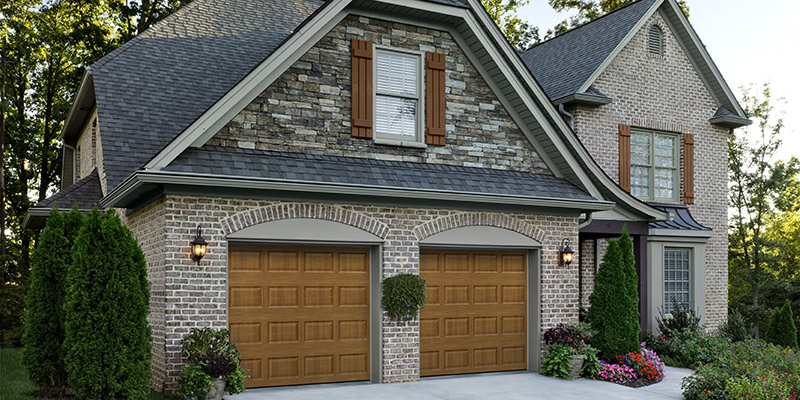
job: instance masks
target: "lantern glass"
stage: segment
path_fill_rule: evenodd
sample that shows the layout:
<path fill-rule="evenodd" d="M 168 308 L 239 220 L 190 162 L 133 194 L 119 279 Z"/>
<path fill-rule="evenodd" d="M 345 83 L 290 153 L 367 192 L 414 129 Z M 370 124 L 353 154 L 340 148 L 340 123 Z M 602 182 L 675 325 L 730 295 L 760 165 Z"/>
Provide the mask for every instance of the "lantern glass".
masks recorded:
<path fill-rule="evenodd" d="M 574 257 L 574 253 L 565 251 L 563 254 L 563 260 L 566 264 L 570 264 L 573 261 Z"/>

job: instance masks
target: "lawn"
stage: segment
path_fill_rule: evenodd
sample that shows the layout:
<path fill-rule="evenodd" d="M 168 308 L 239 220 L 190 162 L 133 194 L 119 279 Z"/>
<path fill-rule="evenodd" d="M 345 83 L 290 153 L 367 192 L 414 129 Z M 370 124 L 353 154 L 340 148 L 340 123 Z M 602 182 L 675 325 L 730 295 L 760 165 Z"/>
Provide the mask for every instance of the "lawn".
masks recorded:
<path fill-rule="evenodd" d="M 41 399 L 36 397 L 31 396 L 31 393 L 39 388 L 28 379 L 27 371 L 22 365 L 22 348 L 4 348 L 0 350 L 0 378 L 0 400 L 28 400 Z M 180 398 L 178 397 L 173 397 L 154 392 L 150 393 L 149 400 L 172 400 Z"/>

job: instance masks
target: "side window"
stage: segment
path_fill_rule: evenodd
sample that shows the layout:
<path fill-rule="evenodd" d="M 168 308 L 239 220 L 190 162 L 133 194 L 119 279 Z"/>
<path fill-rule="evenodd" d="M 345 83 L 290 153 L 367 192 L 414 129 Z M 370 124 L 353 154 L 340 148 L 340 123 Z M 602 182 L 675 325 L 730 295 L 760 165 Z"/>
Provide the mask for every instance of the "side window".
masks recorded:
<path fill-rule="evenodd" d="M 422 83 L 422 58 L 420 54 L 400 52 L 383 49 L 377 49 L 375 59 L 375 131 L 376 137 L 397 140 L 422 142 L 422 107 L 421 96 L 423 92 Z"/>
<path fill-rule="evenodd" d="M 692 300 L 690 295 L 691 291 L 691 249 L 683 248 L 664 248 L 664 313 L 669 315 L 673 310 L 673 298 L 681 305 L 691 305 Z"/>
<path fill-rule="evenodd" d="M 678 201 L 679 185 L 678 173 L 679 161 L 679 146 L 678 137 L 674 135 L 642 131 L 635 131 L 630 134 L 630 177 L 631 181 L 630 188 L 632 194 L 644 200 L 657 201 Z"/>

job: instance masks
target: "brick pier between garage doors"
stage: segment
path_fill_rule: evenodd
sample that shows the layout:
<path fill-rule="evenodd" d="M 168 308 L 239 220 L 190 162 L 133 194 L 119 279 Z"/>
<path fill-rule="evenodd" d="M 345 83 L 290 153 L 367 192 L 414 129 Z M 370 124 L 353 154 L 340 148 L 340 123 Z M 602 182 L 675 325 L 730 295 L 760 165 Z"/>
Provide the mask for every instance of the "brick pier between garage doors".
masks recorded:
<path fill-rule="evenodd" d="M 578 217 L 412 208 L 253 201 L 168 195 L 127 217 L 146 254 L 152 286 L 151 324 L 154 337 L 153 386 L 167 391 L 177 389 L 176 380 L 183 366 L 179 340 L 194 326 L 230 327 L 251 376 L 248 387 L 362 380 L 387 383 L 419 380 L 419 376 L 505 370 L 537 370 L 542 331 L 562 321 L 578 321 L 578 262 L 558 268 L 556 254 L 562 238 L 577 242 Z M 380 310 L 380 280 L 397 273 L 420 273 L 430 281 L 428 293 L 431 307 L 423 311 L 421 321 L 392 322 Z M 188 258 L 190 238 L 199 224 L 210 245 L 199 266 Z"/>

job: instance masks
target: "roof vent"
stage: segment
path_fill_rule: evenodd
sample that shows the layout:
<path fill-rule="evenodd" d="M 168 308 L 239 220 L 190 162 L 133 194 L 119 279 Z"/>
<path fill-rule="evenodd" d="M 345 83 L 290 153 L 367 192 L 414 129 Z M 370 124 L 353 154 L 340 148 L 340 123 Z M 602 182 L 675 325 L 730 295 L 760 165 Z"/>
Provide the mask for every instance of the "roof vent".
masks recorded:
<path fill-rule="evenodd" d="M 661 29 L 656 25 L 652 25 L 649 30 L 648 35 L 648 44 L 649 54 L 653 56 L 663 56 L 663 34 Z"/>

